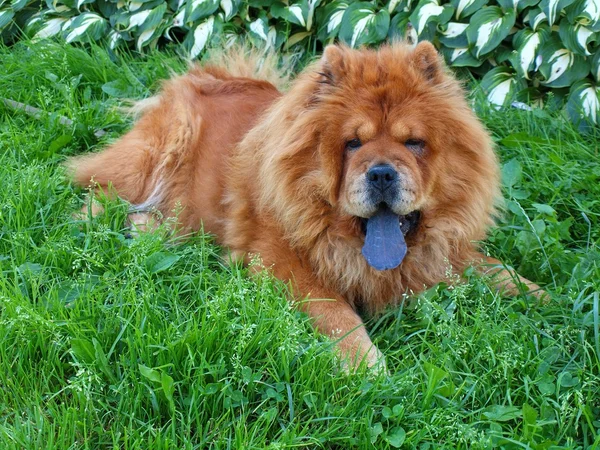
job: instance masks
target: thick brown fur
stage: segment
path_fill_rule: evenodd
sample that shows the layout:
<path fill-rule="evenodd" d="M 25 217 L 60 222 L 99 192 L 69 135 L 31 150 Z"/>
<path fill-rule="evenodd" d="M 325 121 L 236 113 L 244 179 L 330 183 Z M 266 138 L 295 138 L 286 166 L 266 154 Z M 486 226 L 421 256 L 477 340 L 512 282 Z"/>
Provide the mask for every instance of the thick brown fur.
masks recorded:
<path fill-rule="evenodd" d="M 310 298 L 300 304 L 321 331 L 340 338 L 339 349 L 356 363 L 366 357 L 368 364 L 376 364 L 379 358 L 355 310 L 359 308 L 374 312 L 401 301 L 405 293 L 418 292 L 463 271 L 468 265 L 493 262 L 477 252 L 475 243 L 485 238 L 500 195 L 498 164 L 490 138 L 465 101 L 461 86 L 447 71 L 431 44 L 424 42 L 415 48 L 395 43 L 376 50 L 353 50 L 335 45 L 326 48 L 323 58 L 302 72 L 283 96 L 272 83 L 254 78 L 256 61 L 244 62 L 242 55 L 235 62 L 237 77 L 219 66 L 196 67 L 164 84 L 160 95 L 145 103 L 140 119 L 129 133 L 102 152 L 72 159 L 68 163 L 76 183 L 86 186 L 93 182 L 104 190 L 111 183 L 119 195 L 141 209 L 156 208 L 166 218 L 176 211 L 182 228 L 196 230 L 202 226 L 235 256 L 248 262 L 255 254 L 279 278 L 290 282 L 296 299 Z M 410 181 L 408 209 L 422 212 L 418 228 L 407 237 L 408 253 L 400 267 L 380 272 L 369 266 L 360 251 L 364 241 L 355 199 L 354 184 L 370 166 L 384 162 L 392 165 Z M 410 152 L 408 143 L 412 138 L 425 142 L 422 153 Z M 359 137 L 363 145 L 357 152 L 348 152 L 345 143 Z M 513 291 L 517 288 L 502 271 L 499 286 Z M 534 290 L 538 286 L 519 278 Z"/>

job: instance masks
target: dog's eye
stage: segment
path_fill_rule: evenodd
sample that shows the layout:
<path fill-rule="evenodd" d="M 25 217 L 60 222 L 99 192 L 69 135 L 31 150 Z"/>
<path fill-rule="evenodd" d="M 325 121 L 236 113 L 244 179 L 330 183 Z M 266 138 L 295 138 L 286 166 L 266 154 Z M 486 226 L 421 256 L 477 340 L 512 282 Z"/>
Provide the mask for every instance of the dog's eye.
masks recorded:
<path fill-rule="evenodd" d="M 359 149 L 362 145 L 362 142 L 357 138 L 351 140 L 346 143 L 346 148 L 351 151 Z"/>
<path fill-rule="evenodd" d="M 423 150 L 425 146 L 425 142 L 421 140 L 417 139 L 408 139 L 404 144 L 408 150 L 409 149 L 412 152 L 418 154 L 422 154 Z"/>

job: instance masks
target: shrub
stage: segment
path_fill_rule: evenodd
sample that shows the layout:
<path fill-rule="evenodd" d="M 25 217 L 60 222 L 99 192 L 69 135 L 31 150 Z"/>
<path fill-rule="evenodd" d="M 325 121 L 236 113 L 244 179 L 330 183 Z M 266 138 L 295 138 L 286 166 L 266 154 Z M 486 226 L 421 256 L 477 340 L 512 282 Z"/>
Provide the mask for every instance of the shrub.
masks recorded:
<path fill-rule="evenodd" d="M 217 38 L 229 43 L 245 30 L 256 45 L 279 50 L 305 51 L 339 39 L 354 47 L 375 44 L 391 37 L 414 33 L 421 40 L 431 40 L 439 49 L 450 66 L 466 68 L 477 75 L 483 75 L 482 86 L 491 103 L 499 107 L 518 101 L 538 105 L 549 100 L 566 106 L 568 116 L 584 130 L 600 124 L 600 3 L 596 0 L 453 0 L 446 2 L 435 0 L 399 0 L 363 2 L 336 0 L 306 0 L 279 2 L 264 0 L 44 0 L 0 0 L 0 29 L 5 40 L 12 40 L 21 28 L 30 36 L 42 38 L 60 35 L 68 42 L 105 41 L 110 49 L 126 44 L 140 51 L 171 41 L 189 58 L 196 58 L 210 41 Z"/>

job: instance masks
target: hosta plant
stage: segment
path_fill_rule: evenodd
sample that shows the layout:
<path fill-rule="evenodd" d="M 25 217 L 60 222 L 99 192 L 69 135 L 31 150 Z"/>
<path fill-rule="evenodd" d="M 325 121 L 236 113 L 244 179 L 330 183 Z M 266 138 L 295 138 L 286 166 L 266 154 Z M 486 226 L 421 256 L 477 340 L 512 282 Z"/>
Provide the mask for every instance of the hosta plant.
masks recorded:
<path fill-rule="evenodd" d="M 597 127 L 600 122 L 600 0 L 400 0 L 378 1 L 317 0 L 281 1 L 259 0 L 63 0 L 0 0 L 0 30 L 5 41 L 12 41 L 20 30 L 35 38 L 59 36 L 70 42 L 104 41 L 111 49 L 125 45 L 141 50 L 172 42 L 189 58 L 196 58 L 211 41 L 218 39 L 226 45 L 244 32 L 257 45 L 272 49 L 302 51 L 340 40 L 354 47 L 374 44 L 411 32 L 420 40 L 430 40 L 437 46 L 450 66 L 465 68 L 483 78 L 482 85 L 491 103 L 498 107 L 514 104 L 542 104 L 550 91 L 555 99 L 562 99 L 569 117 L 583 129 Z"/>

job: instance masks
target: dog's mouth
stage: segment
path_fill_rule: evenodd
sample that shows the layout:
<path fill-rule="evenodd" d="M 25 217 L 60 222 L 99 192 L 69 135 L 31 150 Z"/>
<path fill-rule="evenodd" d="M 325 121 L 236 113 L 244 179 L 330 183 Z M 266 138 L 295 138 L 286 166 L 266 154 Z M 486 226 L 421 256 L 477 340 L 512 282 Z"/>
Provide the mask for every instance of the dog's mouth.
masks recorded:
<path fill-rule="evenodd" d="M 391 209 L 384 205 L 371 217 L 367 219 L 361 219 L 361 226 L 362 230 L 365 235 L 365 242 L 361 252 L 369 265 L 379 271 L 394 269 L 400 265 L 407 253 L 407 248 L 405 237 L 415 230 L 418 225 L 420 217 L 420 211 L 414 211 L 406 215 L 397 215 Z"/>

